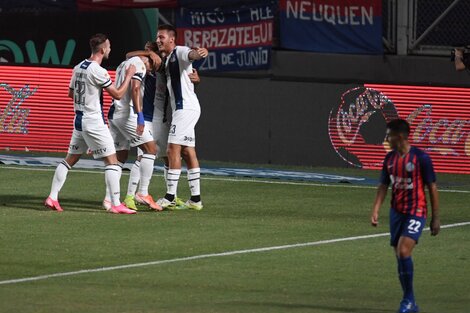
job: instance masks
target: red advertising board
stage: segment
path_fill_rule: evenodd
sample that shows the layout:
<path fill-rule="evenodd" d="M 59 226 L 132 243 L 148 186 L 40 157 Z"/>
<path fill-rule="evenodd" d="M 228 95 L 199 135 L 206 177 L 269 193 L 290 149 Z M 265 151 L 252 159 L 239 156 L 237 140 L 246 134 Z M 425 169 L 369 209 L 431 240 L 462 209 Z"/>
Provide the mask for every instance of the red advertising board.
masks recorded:
<path fill-rule="evenodd" d="M 459 173 L 470 173 L 470 89 L 458 88 L 367 84 L 362 87 L 354 88 L 345 92 L 342 97 L 338 106 L 331 110 L 329 121 L 329 133 L 332 144 L 339 156 L 349 163 L 359 167 L 371 169 L 379 169 L 389 148 L 385 141 L 386 122 L 398 117 L 407 120 L 411 126 L 410 140 L 412 144 L 428 152 L 432 159 L 436 170 L 440 172 Z"/>
<path fill-rule="evenodd" d="M 0 66 L 0 150 L 34 151 L 67 152 L 73 126 L 74 111 L 72 101 L 67 95 L 72 69 L 35 67 Z M 105 94 L 104 101 L 105 113 L 107 112 L 111 102 L 111 98 Z M 109 72 L 113 80 L 115 72 Z"/>

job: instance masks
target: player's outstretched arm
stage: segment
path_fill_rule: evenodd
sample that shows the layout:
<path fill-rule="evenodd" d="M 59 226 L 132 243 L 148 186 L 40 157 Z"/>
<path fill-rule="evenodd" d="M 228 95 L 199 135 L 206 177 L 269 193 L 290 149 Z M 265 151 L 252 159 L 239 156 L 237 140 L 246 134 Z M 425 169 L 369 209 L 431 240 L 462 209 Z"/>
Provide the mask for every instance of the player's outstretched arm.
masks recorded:
<path fill-rule="evenodd" d="M 152 61 L 154 65 L 154 67 L 157 71 L 161 66 L 162 62 L 161 58 L 158 54 L 153 51 L 142 50 L 138 50 L 136 51 L 132 51 L 127 53 L 126 55 L 126 59 L 137 56 L 144 56 L 149 57 Z"/>
<path fill-rule="evenodd" d="M 199 60 L 207 57 L 209 52 L 208 51 L 206 48 L 202 48 L 198 47 L 197 48 L 193 48 L 189 53 L 189 60 L 196 61 L 194 60 Z"/>
<path fill-rule="evenodd" d="M 387 193 L 388 187 L 388 185 L 382 184 L 381 183 L 378 187 L 377 192 L 372 211 L 371 216 L 371 225 L 375 227 L 378 225 L 378 220 L 379 212 L 381 205 L 382 205 Z"/>
<path fill-rule="evenodd" d="M 439 200 L 437 187 L 436 183 L 432 183 L 427 185 L 430 195 L 432 214 L 431 224 L 430 226 L 431 234 L 432 236 L 436 236 L 440 231 L 440 227 L 439 206 Z"/>
<path fill-rule="evenodd" d="M 114 99 L 119 100 L 123 97 L 128 88 L 132 76 L 135 74 L 136 70 L 135 66 L 131 64 L 126 70 L 126 74 L 125 79 L 118 89 L 114 84 L 114 83 L 107 87 L 106 90 L 110 96 Z"/>

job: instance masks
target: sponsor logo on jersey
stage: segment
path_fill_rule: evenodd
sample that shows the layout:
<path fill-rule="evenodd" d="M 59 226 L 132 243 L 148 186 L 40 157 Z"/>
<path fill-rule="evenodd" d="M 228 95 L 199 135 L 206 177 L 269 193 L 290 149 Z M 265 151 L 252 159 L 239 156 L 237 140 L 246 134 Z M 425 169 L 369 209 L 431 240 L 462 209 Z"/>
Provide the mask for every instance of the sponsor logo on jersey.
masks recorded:
<path fill-rule="evenodd" d="M 410 172 L 414 171 L 415 167 L 415 166 L 412 162 L 408 162 L 405 167 L 407 172 Z"/>

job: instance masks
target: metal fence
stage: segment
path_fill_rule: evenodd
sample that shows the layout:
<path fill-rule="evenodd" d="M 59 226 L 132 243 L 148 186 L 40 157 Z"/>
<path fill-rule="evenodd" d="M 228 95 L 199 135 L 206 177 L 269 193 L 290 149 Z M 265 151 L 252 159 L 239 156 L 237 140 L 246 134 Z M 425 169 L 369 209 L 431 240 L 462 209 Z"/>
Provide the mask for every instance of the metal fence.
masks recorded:
<path fill-rule="evenodd" d="M 446 55 L 453 46 L 461 46 L 470 44 L 470 1 L 464 0 L 437 0 L 433 1 L 425 0 L 413 0 L 410 8 L 411 22 L 409 26 L 408 49 L 408 54 Z"/>

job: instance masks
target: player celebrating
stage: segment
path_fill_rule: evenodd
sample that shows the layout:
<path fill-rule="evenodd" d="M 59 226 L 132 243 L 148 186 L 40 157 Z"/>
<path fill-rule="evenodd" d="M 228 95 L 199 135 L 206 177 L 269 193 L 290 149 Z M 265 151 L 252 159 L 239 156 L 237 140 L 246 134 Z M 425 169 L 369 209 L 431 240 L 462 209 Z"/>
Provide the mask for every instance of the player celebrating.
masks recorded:
<path fill-rule="evenodd" d="M 145 91 L 143 99 L 143 110 L 145 123 L 151 125 L 152 131 L 157 147 L 157 158 L 161 158 L 164 163 L 164 178 L 166 179 L 169 163 L 167 153 L 168 136 L 172 118 L 172 112 L 169 100 L 166 76 L 164 67 L 163 66 L 151 76 L 150 74 L 145 77 Z M 130 208 L 135 207 L 134 197 L 137 186 L 140 179 L 139 169 L 140 163 L 140 157 L 138 157 L 131 169 L 127 194 L 124 203 Z M 134 51 L 125 55 L 129 58 L 135 56 L 147 56 L 155 58 L 154 54 L 157 42 L 146 42 L 145 51 Z M 197 71 L 193 67 L 193 72 L 188 75 L 190 81 L 194 84 L 200 84 L 200 78 Z M 175 206 L 170 209 L 181 209 L 185 208 L 185 203 L 175 195 Z M 140 203 L 139 197 L 135 195 L 135 200 Z M 160 53 L 163 63 L 164 57 L 164 53 Z"/>
<path fill-rule="evenodd" d="M 154 102 L 156 86 L 156 71 L 148 71 L 143 80 L 144 90 L 144 94 L 142 100 L 142 110 L 144 118 L 145 127 L 151 130 L 154 135 L 152 123 L 154 108 Z M 137 157 L 132 167 L 130 172 L 127 193 L 124 200 L 125 205 L 130 209 L 137 210 L 136 201 L 142 204 L 147 205 L 144 199 L 141 199 L 139 194 L 136 194 L 137 189 L 140 179 L 140 163 L 142 159 L 143 151 L 139 148 L 137 148 Z M 158 49 L 156 42 L 147 41 L 144 51 L 134 51 L 126 54 L 126 60 L 136 56 L 146 56 L 151 58 L 155 65 L 162 62 L 160 58 L 156 53 Z M 109 206 L 108 194 L 103 202 L 103 206 L 105 207 Z M 159 148 L 157 144 L 157 155 L 158 157 Z"/>
<path fill-rule="evenodd" d="M 399 313 L 410 313 L 419 311 L 415 301 L 413 286 L 413 269 L 412 252 L 426 223 L 427 209 L 425 186 L 427 186 L 430 194 L 432 213 L 432 218 L 430 227 L 432 236 L 438 235 L 440 228 L 438 201 L 438 194 L 436 184 L 436 178 L 430 157 L 423 151 L 410 145 L 408 138 L 411 126 L 404 120 L 398 119 L 387 123 L 387 140 L 393 150 L 387 154 L 383 163 L 383 167 L 379 185 L 371 216 L 372 226 L 377 226 L 379 210 L 385 198 L 388 187 L 392 183 L 392 196 L 390 214 L 390 222 L 391 244 L 394 248 L 398 263 L 399 278 L 404 294 L 403 298 L 400 304 Z"/>
<path fill-rule="evenodd" d="M 136 66 L 136 71 L 131 80 L 131 87 L 121 100 L 115 99 L 108 115 L 111 131 L 116 147 L 119 162 L 125 162 L 128 156 L 128 150 L 132 147 L 139 147 L 143 152 L 139 169 L 140 175 L 139 198 L 151 208 L 159 211 L 163 209 L 154 201 L 152 196 L 148 192 L 148 188 L 153 172 L 156 150 L 156 146 L 150 128 L 146 127 L 142 109 L 142 98 L 144 91 L 144 86 L 142 82 L 147 72 L 154 70 L 154 65 L 157 69 L 161 64 L 154 64 L 150 58 L 142 56 L 137 57 L 133 57 L 121 63 L 117 70 L 117 81 L 122 82 L 125 76 L 125 67 L 132 64 Z"/>
<path fill-rule="evenodd" d="M 67 156 L 57 167 L 54 176 L 50 193 L 45 202 L 45 206 L 54 210 L 63 211 L 58 201 L 58 194 L 66 179 L 67 173 L 89 147 L 95 159 L 103 158 L 105 165 L 105 181 L 111 195 L 111 206 L 108 211 L 114 213 L 132 214 L 136 211 L 130 210 L 120 203 L 120 179 L 122 169 L 118 162 L 113 140 L 103 117 L 101 98 L 103 87 L 114 99 L 120 99 L 126 92 L 131 78 L 136 70 L 134 66 L 129 66 L 124 76 L 120 87 L 116 88 L 105 69 L 100 66 L 103 59 L 107 59 L 111 50 L 110 42 L 104 34 L 95 34 L 89 41 L 92 53 L 90 58 L 83 61 L 74 68 L 69 88 L 68 96 L 74 100 L 74 107 L 75 113 L 74 128 Z"/>
<path fill-rule="evenodd" d="M 175 206 L 175 198 L 178 183 L 181 172 L 181 156 L 185 160 L 188 170 L 188 181 L 191 192 L 191 198 L 185 204 L 188 208 L 199 210 L 203 208 L 200 193 L 200 170 L 195 148 L 195 127 L 199 118 L 201 109 L 198 99 L 194 91 L 194 86 L 190 80 L 188 75 L 192 72 L 192 61 L 201 59 L 207 57 L 208 53 L 207 49 L 203 48 L 198 48 L 192 49 L 188 47 L 180 46 L 176 46 L 176 29 L 170 25 L 162 25 L 158 27 L 157 42 L 160 51 L 167 56 L 165 64 L 165 68 L 167 76 L 167 87 L 169 91 L 170 101 L 172 109 L 172 122 L 169 132 L 167 152 L 169 161 L 169 168 L 167 174 L 167 192 L 164 198 L 159 199 L 158 203 L 164 208 L 170 208 Z"/>

